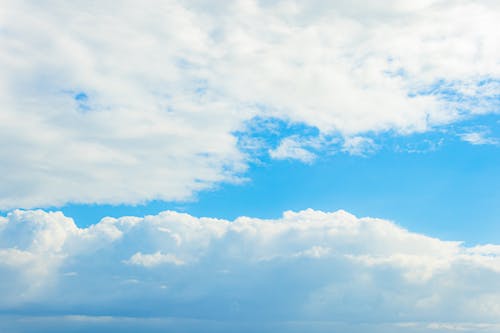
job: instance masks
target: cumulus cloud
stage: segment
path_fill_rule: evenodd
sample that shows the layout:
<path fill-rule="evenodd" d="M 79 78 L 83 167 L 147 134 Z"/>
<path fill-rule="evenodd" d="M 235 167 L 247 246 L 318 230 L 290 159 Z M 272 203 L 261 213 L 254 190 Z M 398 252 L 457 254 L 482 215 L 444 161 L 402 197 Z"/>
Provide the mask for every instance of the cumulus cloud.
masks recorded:
<path fill-rule="evenodd" d="M 244 172 L 248 156 L 239 151 L 234 133 L 253 117 L 270 117 L 315 127 L 322 133 L 353 137 L 369 132 L 391 131 L 402 134 L 421 131 L 468 116 L 494 111 L 499 91 L 500 64 L 498 50 L 500 9 L 495 1 L 420 1 L 416 4 L 389 0 L 374 2 L 362 0 L 345 2 L 240 0 L 231 2 L 212 1 L 208 4 L 197 0 L 171 0 L 115 3 L 106 1 L 40 3 L 36 1 L 3 1 L 0 19 L 0 142 L 0 183 L 0 208 L 62 205 L 68 202 L 91 203 L 136 203 L 154 199 L 167 200 L 184 200 L 216 183 L 238 181 L 238 175 Z M 312 156 L 299 150 L 299 159 L 310 161 Z"/>
<path fill-rule="evenodd" d="M 101 325 L 126 325 L 149 327 L 154 331 L 167 327 L 177 331 L 199 331 L 200 327 L 189 323 L 215 325 L 212 331 L 251 330 L 260 322 L 259 332 L 288 327 L 292 331 L 308 328 L 317 333 L 339 328 L 344 332 L 398 332 L 403 326 L 407 332 L 449 331 L 456 328 L 473 332 L 479 327 L 492 332 L 498 327 L 500 287 L 500 246 L 494 244 L 467 247 L 458 242 L 444 241 L 408 231 L 387 220 L 356 217 L 344 211 L 329 213 L 318 211 L 285 212 L 281 218 L 274 220 L 240 217 L 233 221 L 196 217 L 167 210 L 155 216 L 108 218 L 87 228 L 78 228 L 71 219 L 59 213 L 17 210 L 0 219 L 0 273 L 2 277 L 0 312 L 39 317 L 34 320 L 50 326 L 51 317 L 38 316 L 47 312 L 69 326 L 76 320 Z M 4 315 L 5 323 L 17 321 Z"/>

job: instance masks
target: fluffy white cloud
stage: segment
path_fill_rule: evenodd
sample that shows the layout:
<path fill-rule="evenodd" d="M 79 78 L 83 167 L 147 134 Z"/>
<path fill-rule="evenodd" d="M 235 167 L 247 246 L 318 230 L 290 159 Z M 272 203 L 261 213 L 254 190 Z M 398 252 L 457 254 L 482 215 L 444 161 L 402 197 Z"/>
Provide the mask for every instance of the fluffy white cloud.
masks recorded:
<path fill-rule="evenodd" d="M 217 324 L 213 331 L 252 330 L 246 326 L 250 322 L 261 323 L 262 332 L 289 325 L 292 332 L 309 327 L 315 333 L 334 328 L 347 332 L 398 332 L 403 326 L 407 332 L 444 332 L 455 329 L 474 332 L 480 327 L 487 332 L 498 329 L 500 286 L 500 245 L 465 247 L 459 242 L 444 241 L 407 231 L 388 221 L 371 218 L 358 218 L 344 211 L 328 213 L 306 209 L 300 212 L 285 212 L 279 220 L 269 220 L 241 217 L 233 221 L 196 217 L 170 211 L 155 216 L 107 218 L 89 228 L 77 228 L 72 220 L 60 214 L 40 211 L 14 211 L 0 221 L 0 273 L 2 277 L 0 312 L 26 316 L 50 313 L 69 325 L 76 320 L 107 326 L 130 324 L 134 327 L 169 327 L 176 331 L 199 331 L 199 326 L 190 326 L 188 321 Z M 50 323 L 51 317 L 33 320 Z M 147 322 L 152 317 L 159 320 Z"/>
<path fill-rule="evenodd" d="M 126 2 L 118 3 L 105 1 L 68 2 L 5 1 L 0 16 L 0 174 L 0 208 L 60 205 L 69 202 L 100 203 L 136 203 L 151 199 L 182 200 L 218 182 L 237 181 L 238 174 L 245 170 L 246 157 L 238 150 L 234 133 L 253 117 L 272 117 L 316 127 L 323 133 L 335 133 L 349 137 L 368 132 L 393 131 L 397 133 L 424 131 L 435 125 L 451 122 L 467 115 L 492 111 L 492 97 L 499 95 L 500 51 L 498 47 L 500 11 L 495 1 L 419 1 L 417 5 L 391 0 L 374 2 L 364 0 L 335 2 L 313 1 L 270 1 L 239 0 L 231 2 L 186 0 Z M 309 161 L 311 156 L 300 150 L 301 159 Z"/>

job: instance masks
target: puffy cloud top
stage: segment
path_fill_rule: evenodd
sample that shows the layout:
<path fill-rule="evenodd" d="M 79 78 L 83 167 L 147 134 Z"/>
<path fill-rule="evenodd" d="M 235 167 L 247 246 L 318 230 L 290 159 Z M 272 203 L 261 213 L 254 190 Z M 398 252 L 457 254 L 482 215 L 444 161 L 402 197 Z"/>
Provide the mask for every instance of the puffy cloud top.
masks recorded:
<path fill-rule="evenodd" d="M 269 220 L 241 217 L 233 221 L 196 217 L 168 210 L 155 216 L 107 218 L 89 228 L 78 228 L 71 219 L 60 214 L 41 211 L 15 211 L 0 220 L 0 274 L 2 278 L 0 312 L 33 315 L 49 313 L 71 321 L 66 315 L 78 315 L 87 318 L 121 318 L 126 317 L 185 318 L 230 323 L 251 321 L 265 323 L 341 323 L 353 325 L 344 332 L 358 332 L 364 324 L 370 332 L 382 324 L 386 332 L 398 332 L 402 325 L 424 333 L 431 327 L 442 332 L 452 328 L 474 331 L 481 327 L 486 328 L 497 327 L 500 313 L 500 245 L 465 247 L 459 242 L 449 242 L 410 232 L 386 220 L 356 217 L 344 211 L 329 213 L 311 210 L 285 213 L 281 219 Z"/>

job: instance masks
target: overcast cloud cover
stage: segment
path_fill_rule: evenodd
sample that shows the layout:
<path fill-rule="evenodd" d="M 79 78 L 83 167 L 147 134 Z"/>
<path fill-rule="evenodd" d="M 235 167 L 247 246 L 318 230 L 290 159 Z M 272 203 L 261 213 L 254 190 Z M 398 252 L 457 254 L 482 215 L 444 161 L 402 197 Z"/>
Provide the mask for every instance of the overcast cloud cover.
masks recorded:
<path fill-rule="evenodd" d="M 82 327 L 106 328 L 129 324 L 152 329 L 161 327 L 185 330 L 234 331 L 234 329 L 272 331 L 276 329 L 295 331 L 305 329 L 321 332 L 336 328 L 346 332 L 376 331 L 395 332 L 405 331 L 414 332 L 478 331 L 495 332 L 500 326 L 500 245 L 466 247 L 457 242 L 448 242 L 409 232 L 388 221 L 370 218 L 358 218 L 344 211 L 329 213 L 311 210 L 284 213 L 282 219 L 266 220 L 243 217 L 230 221 L 203 218 L 167 211 L 155 216 L 108 218 L 88 228 L 78 228 L 71 219 L 57 212 L 49 213 L 40 211 L 14 211 L 0 221 L 0 273 L 2 277 L 0 307 L 3 324 L 30 328 L 30 322 L 65 331 Z M 11 315 L 35 316 L 32 320 L 15 322 Z"/>
<path fill-rule="evenodd" d="M 478 148 L 499 146 L 500 138 L 484 123 L 463 131 L 446 131 L 459 122 L 500 113 L 500 2 L 484 0 L 352 1 L 217 1 L 180 0 L 162 1 L 0 1 L 0 212 L 6 212 L 0 219 L 0 331 L 9 333 L 32 332 L 225 332 L 500 332 L 500 244 L 469 245 L 410 232 L 385 219 L 355 217 L 344 210 L 330 213 L 310 209 L 298 212 L 288 211 L 274 221 L 241 216 L 233 221 L 197 217 L 172 211 L 144 217 L 106 218 L 86 228 L 77 226 L 71 218 L 48 209 L 70 203 L 131 205 L 150 202 L 194 200 L 198 192 L 247 181 L 248 171 L 265 154 L 270 162 L 290 160 L 310 166 L 327 153 L 362 158 L 383 149 L 382 136 L 400 137 L 439 130 Z M 258 136 L 258 128 L 276 134 L 275 143 Z M 278 124 L 291 125 L 285 132 Z M 428 143 L 437 148 L 442 141 Z"/>
<path fill-rule="evenodd" d="M 353 1 L 189 1 L 110 2 L 106 1 L 51 2 L 2 0 L 0 19 L 0 104 L 0 141 L 8 143 L 0 146 L 0 207 L 5 209 L 61 205 L 69 202 L 92 203 L 138 203 L 154 199 L 169 200 L 187 200 L 200 190 L 210 188 L 216 183 L 241 181 L 250 157 L 241 151 L 235 133 L 245 130 L 247 123 L 256 117 L 273 118 L 317 127 L 322 135 L 339 135 L 348 141 L 334 149 L 349 152 L 353 142 L 371 143 L 363 135 L 387 132 L 405 134 L 430 130 L 434 126 L 451 123 L 466 117 L 498 110 L 500 66 L 499 30 L 500 6 L 497 1 Z M 272 158 L 295 158 L 310 164 L 314 155 L 296 144 L 299 140 L 293 138 L 283 141 L 281 147 L 269 147 Z M 464 140 L 478 142 L 474 136 L 467 135 Z M 354 154 L 363 154 L 355 146 Z"/>

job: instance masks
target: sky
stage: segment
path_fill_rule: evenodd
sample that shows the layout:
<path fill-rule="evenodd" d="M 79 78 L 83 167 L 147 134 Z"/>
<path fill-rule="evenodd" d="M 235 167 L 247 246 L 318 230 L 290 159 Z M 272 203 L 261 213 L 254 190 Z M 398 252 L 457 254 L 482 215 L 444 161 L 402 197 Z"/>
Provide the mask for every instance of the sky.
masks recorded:
<path fill-rule="evenodd" d="M 500 4 L 489 0 L 355 1 L 242 0 L 232 1 L 169 0 L 119 3 L 108 1 L 0 1 L 0 331 L 11 332 L 329 332 L 496 332 L 500 331 L 500 33 Z"/>

